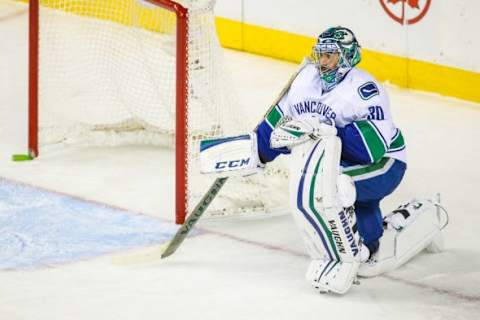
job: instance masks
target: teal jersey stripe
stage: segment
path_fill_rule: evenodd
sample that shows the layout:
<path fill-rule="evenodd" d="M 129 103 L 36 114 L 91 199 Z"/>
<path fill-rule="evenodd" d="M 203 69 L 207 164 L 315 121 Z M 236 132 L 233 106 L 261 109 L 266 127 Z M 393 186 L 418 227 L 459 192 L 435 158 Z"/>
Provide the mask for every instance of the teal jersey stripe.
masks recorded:
<path fill-rule="evenodd" d="M 328 239 L 328 241 L 334 253 L 337 260 L 340 260 L 339 254 L 336 246 L 334 241 L 332 233 L 321 216 L 316 209 L 314 204 L 314 200 L 315 196 L 314 195 L 315 183 L 319 168 L 324 155 L 324 153 L 322 153 L 315 167 L 313 177 L 310 184 L 309 202 L 309 206 L 311 210 L 314 214 L 318 221 L 319 221 L 322 228 Z"/>
<path fill-rule="evenodd" d="M 397 128 L 396 127 L 396 132 L 394 136 L 393 136 L 391 140 L 393 141 L 398 138 L 398 137 L 401 133 L 401 131 Z"/>
<path fill-rule="evenodd" d="M 388 162 L 392 158 L 384 157 L 378 162 L 374 164 L 366 166 L 356 166 L 350 169 L 346 168 L 347 169 L 342 172 L 352 177 L 358 176 L 374 172 L 375 171 L 383 169 Z"/>
<path fill-rule="evenodd" d="M 366 120 L 356 121 L 355 125 L 360 133 L 366 145 L 366 147 L 370 155 L 372 161 L 375 162 L 383 157 L 387 150 L 386 146 L 383 139 L 380 134 L 377 130 L 370 122 Z"/>
<path fill-rule="evenodd" d="M 278 106 L 276 106 L 267 114 L 266 119 L 267 123 L 269 124 L 272 129 L 276 127 L 277 124 L 283 116 L 281 112 L 278 108 Z"/>
<path fill-rule="evenodd" d="M 402 150 L 403 149 L 405 148 L 405 143 L 404 138 L 400 130 L 398 130 L 398 134 L 394 137 L 393 141 L 391 142 L 388 150 L 389 152 Z"/>

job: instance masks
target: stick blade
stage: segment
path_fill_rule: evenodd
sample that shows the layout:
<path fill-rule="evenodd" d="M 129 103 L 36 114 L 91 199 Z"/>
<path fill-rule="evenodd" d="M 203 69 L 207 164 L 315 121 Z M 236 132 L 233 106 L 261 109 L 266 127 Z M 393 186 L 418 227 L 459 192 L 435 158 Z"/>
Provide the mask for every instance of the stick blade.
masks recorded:
<path fill-rule="evenodd" d="M 165 250 L 169 243 L 165 243 L 158 246 L 151 247 L 138 251 L 129 254 L 113 257 L 111 260 L 112 263 L 116 265 L 121 265 L 125 266 L 132 265 L 147 264 L 161 259 L 161 256 Z"/>
<path fill-rule="evenodd" d="M 179 246 L 179 243 L 175 241 L 171 241 L 164 245 L 163 251 L 161 255 L 161 259 L 167 258 L 175 252 Z"/>

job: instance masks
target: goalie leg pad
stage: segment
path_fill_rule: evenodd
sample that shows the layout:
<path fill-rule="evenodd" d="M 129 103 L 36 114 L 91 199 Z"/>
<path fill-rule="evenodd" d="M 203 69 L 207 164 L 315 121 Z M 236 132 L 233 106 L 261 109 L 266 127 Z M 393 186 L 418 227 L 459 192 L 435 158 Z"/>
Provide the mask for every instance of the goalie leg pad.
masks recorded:
<path fill-rule="evenodd" d="M 355 192 L 351 182 L 344 177 L 339 179 L 340 173 L 339 163 L 340 159 L 341 143 L 338 137 L 327 137 L 317 141 L 307 142 L 292 149 L 291 162 L 293 164 L 290 175 L 290 183 L 291 205 L 295 220 L 302 233 L 306 246 L 313 261 L 307 273 L 307 277 L 315 288 L 323 292 L 328 291 L 343 294 L 351 287 L 357 273 L 359 261 L 359 234 L 354 232 L 355 216 L 353 210 L 344 208 L 344 204 L 349 204 L 353 202 L 351 194 Z M 339 184 L 350 197 L 339 198 Z M 327 273 L 325 270 L 326 265 L 331 266 Z"/>
<path fill-rule="evenodd" d="M 359 266 L 359 262 L 346 262 L 331 260 L 326 261 L 322 260 L 313 260 L 310 264 L 306 274 L 307 281 L 311 282 L 313 287 L 322 293 L 332 292 L 338 294 L 345 294 L 351 287 L 356 277 Z"/>
<path fill-rule="evenodd" d="M 299 228 L 309 254 L 314 259 L 333 259 L 333 255 L 328 235 L 329 231 L 326 220 L 319 213 L 314 205 L 315 193 L 319 191 L 315 186 L 315 182 L 317 178 L 315 171 L 315 167 L 322 160 L 325 146 L 325 141 L 310 141 L 292 148 L 290 159 L 290 204 L 295 221 Z M 320 193 L 317 198 L 322 196 Z"/>
<path fill-rule="evenodd" d="M 413 200 L 397 209 L 390 215 L 384 218 L 387 226 L 381 239 L 379 250 L 367 261 L 361 264 L 358 274 L 364 277 L 372 277 L 396 269 L 408 261 L 424 249 L 437 252 L 443 249 L 443 239 L 441 233 L 442 228 L 439 210 L 436 203 L 432 200 L 428 199 L 422 200 Z"/>
<path fill-rule="evenodd" d="M 352 178 L 345 174 L 340 174 L 337 179 L 337 197 L 340 205 L 346 208 L 354 205 L 356 198 L 356 189 Z"/>
<path fill-rule="evenodd" d="M 343 205 L 346 203 L 350 204 L 355 195 L 354 188 L 348 177 L 340 177 L 343 181 L 339 182 L 340 171 L 339 163 L 341 143 L 337 137 L 331 137 L 305 143 L 292 149 L 291 159 L 292 167 L 290 173 L 290 203 L 296 222 L 305 235 L 304 239 L 307 244 L 307 248 L 316 248 L 310 252 L 312 259 L 319 259 L 340 260 L 341 255 L 345 255 L 344 259 L 358 255 L 358 235 L 352 231 L 352 227 L 355 222 L 355 216 L 352 211 L 346 211 Z M 338 190 L 340 184 L 350 198 L 340 199 Z M 318 251 L 317 248 L 324 248 Z"/>

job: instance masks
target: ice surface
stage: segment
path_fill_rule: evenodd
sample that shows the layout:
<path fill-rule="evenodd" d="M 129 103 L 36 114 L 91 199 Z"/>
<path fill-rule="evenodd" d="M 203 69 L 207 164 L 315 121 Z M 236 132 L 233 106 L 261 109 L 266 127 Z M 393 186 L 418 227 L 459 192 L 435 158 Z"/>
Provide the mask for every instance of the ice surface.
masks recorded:
<path fill-rule="evenodd" d="M 158 245 L 164 243 L 171 239 L 175 233 L 177 228 L 174 223 L 163 222 L 155 218 L 126 211 L 62 194 L 48 191 L 2 179 L 0 181 L 0 270 L 29 270 L 89 259 L 105 254 L 123 251 L 130 249 Z"/>
<path fill-rule="evenodd" d="M 384 210 L 389 210 L 412 197 L 441 192 L 444 205 L 450 213 L 450 224 L 445 231 L 446 251 L 440 254 L 421 254 L 399 270 L 377 278 L 363 280 L 344 297 L 335 297 L 316 294 L 303 279 L 308 260 L 292 220 L 288 215 L 265 220 L 229 221 L 201 224 L 202 234 L 186 241 L 176 254 L 164 261 L 156 260 L 139 264 L 121 265 L 113 263 L 110 255 L 80 262 L 30 271 L 14 270 L 0 272 L 0 319 L 360 319 L 379 320 L 392 319 L 427 320 L 442 319 L 480 319 L 480 222 L 478 197 L 480 152 L 480 105 L 426 93 L 408 91 L 387 85 L 396 122 L 403 131 L 407 143 L 409 162 L 405 180 L 397 191 L 383 203 Z M 15 163 L 10 161 L 11 154 L 25 152 L 26 134 L 27 17 L 25 5 L 2 0 L 0 7 L 0 176 L 148 215 L 166 221 L 173 221 L 173 177 L 164 173 L 173 171 L 173 154 L 167 150 L 153 147 L 73 148 L 53 150 L 33 162 Z M 296 65 L 228 50 L 227 57 L 235 83 L 241 90 L 243 103 L 252 107 L 252 118 L 260 118 Z"/>

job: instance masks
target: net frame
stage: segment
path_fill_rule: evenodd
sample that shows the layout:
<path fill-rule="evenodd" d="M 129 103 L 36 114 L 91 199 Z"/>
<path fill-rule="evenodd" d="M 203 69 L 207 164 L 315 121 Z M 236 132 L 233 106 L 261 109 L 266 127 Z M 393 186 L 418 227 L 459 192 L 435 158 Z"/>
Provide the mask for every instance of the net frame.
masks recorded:
<path fill-rule="evenodd" d="M 188 150 L 188 125 L 187 121 L 188 99 L 188 18 L 189 10 L 177 2 L 169 0 L 143 0 L 151 4 L 173 12 L 176 16 L 176 97 L 175 102 L 176 106 L 175 127 L 175 187 L 176 191 L 175 200 L 175 222 L 179 224 L 183 223 L 187 214 L 188 198 L 188 188 L 187 184 L 188 168 L 187 154 Z M 28 154 L 31 159 L 35 158 L 39 156 L 39 62 L 40 53 L 39 49 L 40 33 L 40 0 L 29 0 L 29 41 L 28 108 Z"/>

